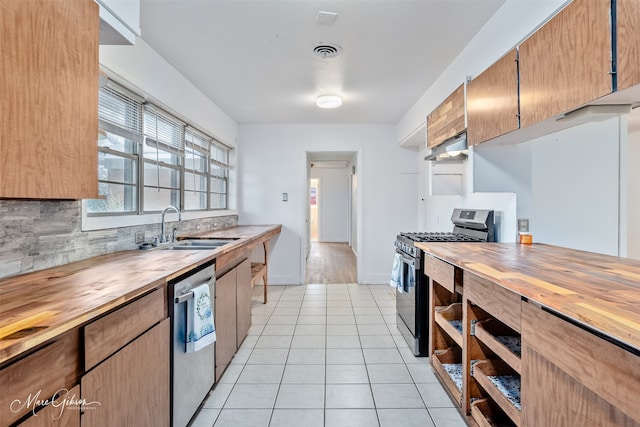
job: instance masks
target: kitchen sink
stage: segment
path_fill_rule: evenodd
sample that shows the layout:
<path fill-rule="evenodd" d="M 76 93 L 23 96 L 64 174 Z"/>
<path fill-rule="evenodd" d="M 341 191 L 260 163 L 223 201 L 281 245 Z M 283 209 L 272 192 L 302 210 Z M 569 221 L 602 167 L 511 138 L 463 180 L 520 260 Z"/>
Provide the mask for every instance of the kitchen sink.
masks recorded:
<path fill-rule="evenodd" d="M 186 239 L 175 242 L 168 246 L 159 249 L 166 250 L 213 250 L 233 242 L 236 241 L 233 239 Z"/>

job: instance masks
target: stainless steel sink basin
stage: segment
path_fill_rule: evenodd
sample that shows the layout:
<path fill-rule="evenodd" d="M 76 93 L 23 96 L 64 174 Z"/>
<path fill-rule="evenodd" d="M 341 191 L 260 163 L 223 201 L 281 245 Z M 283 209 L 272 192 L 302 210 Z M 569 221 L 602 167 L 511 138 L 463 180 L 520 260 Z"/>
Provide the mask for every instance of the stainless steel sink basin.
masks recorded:
<path fill-rule="evenodd" d="M 234 242 L 234 240 L 230 240 L 224 239 L 225 240 L 211 239 L 184 239 L 176 242 L 169 246 L 161 248 L 159 249 L 166 250 L 213 250 L 230 243 Z"/>

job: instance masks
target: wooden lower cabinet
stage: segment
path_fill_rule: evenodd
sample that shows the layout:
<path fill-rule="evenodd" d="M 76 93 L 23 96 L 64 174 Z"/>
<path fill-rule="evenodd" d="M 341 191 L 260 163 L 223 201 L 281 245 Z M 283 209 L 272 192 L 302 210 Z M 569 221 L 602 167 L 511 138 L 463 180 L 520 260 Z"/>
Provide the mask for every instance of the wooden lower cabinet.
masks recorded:
<path fill-rule="evenodd" d="M 607 427 L 640 427 L 640 407 L 637 400 L 640 395 L 640 358 L 637 353 L 600 336 L 596 332 L 576 325 L 520 298 L 518 294 L 465 271 L 461 304 L 437 282 L 431 280 L 432 314 L 431 335 L 433 352 L 431 361 L 435 372 L 459 409 L 464 414 L 471 425 L 487 426 L 572 427 L 598 426 Z M 461 384 L 455 382 L 450 372 L 460 363 L 462 375 Z M 458 343 L 456 328 L 462 318 L 462 344 Z"/>
<path fill-rule="evenodd" d="M 237 338 L 236 342 L 238 349 L 247 335 L 248 331 L 251 326 L 251 269 L 251 264 L 248 259 L 239 264 L 236 269 L 237 273 L 236 290 L 237 302 L 236 300 L 237 316 Z"/>
<path fill-rule="evenodd" d="M 216 375 L 216 383 L 226 368 L 237 349 L 236 304 L 237 299 L 236 292 L 237 269 L 232 269 L 224 275 L 216 279 L 215 294 L 215 307 L 214 311 L 216 334 L 215 353 Z"/>
<path fill-rule="evenodd" d="M 33 412 L 39 413 L 50 409 L 42 407 L 34 400 L 45 401 L 77 385 L 80 374 L 79 334 L 75 331 L 70 331 L 40 349 L 5 367 L 0 370 L 0 426 L 5 427 L 14 423 Z"/>
<path fill-rule="evenodd" d="M 81 380 L 81 395 L 86 402 L 82 411 L 81 422 L 83 427 L 102 426 L 106 427 L 119 426 L 170 426 L 170 396 L 169 392 L 170 380 L 169 352 L 170 322 L 168 318 L 161 322 L 114 354 L 85 375 Z"/>
<path fill-rule="evenodd" d="M 640 395 L 640 357 L 586 330 L 528 303 L 522 303 L 523 323 L 522 375 L 523 425 L 534 426 L 582 427 L 587 426 L 635 427 L 640 426 L 640 407 L 637 400 Z"/>
<path fill-rule="evenodd" d="M 18 425 L 21 427 L 79 427 L 81 424 L 80 419 L 81 409 L 79 405 L 80 399 L 80 386 L 78 385 L 69 390 L 63 388 L 56 395 L 53 404 L 47 406 L 43 409 L 23 422 Z"/>
<path fill-rule="evenodd" d="M 216 332 L 215 356 L 216 360 L 216 381 L 218 380 L 226 368 L 246 336 L 251 325 L 251 273 L 249 260 L 245 259 L 232 269 L 216 279 L 214 312 Z"/>

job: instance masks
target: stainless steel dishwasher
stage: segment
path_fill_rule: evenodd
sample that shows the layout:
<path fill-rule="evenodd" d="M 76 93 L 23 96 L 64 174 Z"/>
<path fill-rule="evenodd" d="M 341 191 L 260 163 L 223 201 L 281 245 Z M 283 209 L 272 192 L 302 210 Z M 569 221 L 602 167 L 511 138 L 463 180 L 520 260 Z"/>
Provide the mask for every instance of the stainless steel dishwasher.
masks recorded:
<path fill-rule="evenodd" d="M 169 304 L 171 323 L 171 401 L 172 427 L 179 427 L 186 426 L 215 382 L 215 346 L 212 344 L 195 352 L 186 353 L 187 301 L 193 297 L 192 289 L 203 284 L 209 284 L 212 301 L 212 306 L 214 310 L 215 280 L 215 264 L 213 263 L 179 277 L 170 282 L 168 288 L 168 295 L 173 304 Z"/>

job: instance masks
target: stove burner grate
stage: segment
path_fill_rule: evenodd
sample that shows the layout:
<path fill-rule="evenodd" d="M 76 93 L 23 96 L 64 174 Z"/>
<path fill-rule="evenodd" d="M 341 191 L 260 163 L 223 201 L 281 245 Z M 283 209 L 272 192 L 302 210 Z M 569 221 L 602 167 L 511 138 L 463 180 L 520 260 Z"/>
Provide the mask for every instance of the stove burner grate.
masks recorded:
<path fill-rule="evenodd" d="M 467 235 L 447 232 L 430 232 L 428 233 L 401 233 L 401 235 L 414 242 L 478 242 L 487 241 L 482 239 Z"/>

